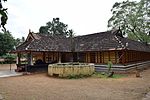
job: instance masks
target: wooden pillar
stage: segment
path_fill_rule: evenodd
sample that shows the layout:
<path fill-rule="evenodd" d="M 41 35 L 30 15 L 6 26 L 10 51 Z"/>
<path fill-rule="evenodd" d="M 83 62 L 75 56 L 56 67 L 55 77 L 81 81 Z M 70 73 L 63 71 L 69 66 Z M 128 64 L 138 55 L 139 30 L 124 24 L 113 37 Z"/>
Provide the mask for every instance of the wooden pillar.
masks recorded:
<path fill-rule="evenodd" d="M 86 52 L 86 63 L 90 63 L 90 53 L 88 52 Z"/>
<path fill-rule="evenodd" d="M 33 63 L 32 52 L 29 52 L 28 55 L 28 65 L 33 65 Z"/>
<path fill-rule="evenodd" d="M 52 60 L 55 61 L 55 53 L 53 51 L 52 56 Z"/>
<path fill-rule="evenodd" d="M 124 64 L 125 64 L 125 51 L 122 51 L 122 58 L 121 63 Z"/>
<path fill-rule="evenodd" d="M 59 54 L 57 55 L 59 55 L 58 59 L 58 63 L 61 63 L 61 52 L 59 52 Z"/>
<path fill-rule="evenodd" d="M 20 61 L 21 55 L 22 54 L 18 53 L 17 54 L 16 64 L 20 65 L 21 63 L 21 59 Z"/>
<path fill-rule="evenodd" d="M 74 52 L 71 52 L 71 56 L 70 61 L 73 62 L 74 62 Z"/>
<path fill-rule="evenodd" d="M 91 62 L 90 57 L 90 52 L 88 52 L 88 63 L 90 63 Z"/>
<path fill-rule="evenodd" d="M 58 52 L 56 53 L 57 57 L 57 63 L 59 60 L 59 53 Z"/>
<path fill-rule="evenodd" d="M 104 52 L 102 52 L 102 58 L 103 56 L 102 60 L 102 63 L 104 63 Z"/>
<path fill-rule="evenodd" d="M 126 51 L 124 51 L 124 63 L 126 63 Z"/>
<path fill-rule="evenodd" d="M 111 61 L 110 56 L 110 51 L 108 51 L 108 60 Z"/>
<path fill-rule="evenodd" d="M 128 63 L 129 62 L 128 57 L 128 51 L 126 51 L 126 63 Z"/>
<path fill-rule="evenodd" d="M 98 54 L 99 53 L 95 52 L 95 63 L 98 63 Z"/>
<path fill-rule="evenodd" d="M 45 57 L 45 52 L 43 52 L 43 62 L 46 62 Z"/>
<path fill-rule="evenodd" d="M 100 52 L 97 53 L 98 57 L 98 63 L 101 63 Z"/>
<path fill-rule="evenodd" d="M 87 63 L 88 61 L 88 57 L 86 56 L 88 56 L 86 52 L 85 54 L 86 58 L 85 62 Z"/>
<path fill-rule="evenodd" d="M 100 58 L 100 63 L 102 63 L 102 52 L 99 52 L 100 56 L 99 54 Z"/>
<path fill-rule="evenodd" d="M 117 51 L 113 51 L 115 52 L 115 64 L 119 63 L 117 61 L 118 58 Z"/>

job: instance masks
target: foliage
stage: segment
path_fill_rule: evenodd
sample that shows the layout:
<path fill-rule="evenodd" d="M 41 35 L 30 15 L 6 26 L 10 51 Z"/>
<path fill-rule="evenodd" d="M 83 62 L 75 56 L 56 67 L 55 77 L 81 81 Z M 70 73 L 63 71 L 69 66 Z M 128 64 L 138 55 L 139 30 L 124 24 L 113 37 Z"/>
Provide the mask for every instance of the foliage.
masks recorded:
<path fill-rule="evenodd" d="M 25 42 L 25 37 L 20 38 L 22 39 L 18 38 L 14 41 L 16 42 L 15 45 L 16 46 L 18 46 L 24 42 Z"/>
<path fill-rule="evenodd" d="M 113 65 L 111 61 L 108 61 L 108 67 L 107 65 L 108 69 L 108 74 L 111 70 L 112 68 L 112 64 Z"/>
<path fill-rule="evenodd" d="M 15 58 L 16 60 L 16 55 L 12 54 L 6 53 L 6 55 L 3 55 L 2 58 L 4 58 L 6 62 L 12 63 L 14 60 Z"/>
<path fill-rule="evenodd" d="M 106 74 L 107 74 L 107 77 L 113 77 L 114 73 L 112 70 L 112 65 L 113 65 L 111 61 L 108 61 L 108 66 L 107 64 L 108 70 Z"/>
<path fill-rule="evenodd" d="M 59 36 L 57 35 L 65 36 L 65 37 L 69 36 L 69 37 L 74 35 L 74 34 L 73 30 L 68 30 L 68 25 L 63 23 L 62 21 L 61 23 L 59 18 L 53 18 L 53 20 L 46 23 L 46 26 L 41 26 L 39 30 L 39 33 L 46 34 L 50 34 L 52 36 Z"/>
<path fill-rule="evenodd" d="M 71 74 L 73 75 L 69 75 L 65 77 L 62 78 L 71 79 L 77 79 L 84 78 L 91 77 L 91 75 L 85 75 L 81 74 L 77 75 Z"/>
<path fill-rule="evenodd" d="M 0 56 L 4 55 L 10 51 L 14 49 L 15 44 L 15 40 L 12 35 L 11 35 L 9 31 L 5 32 L 0 32 Z"/>
<path fill-rule="evenodd" d="M 114 4 L 112 10 L 111 8 L 112 13 L 112 17 L 109 19 L 108 23 L 108 27 L 116 29 L 121 29 L 123 35 L 127 35 L 128 37 L 128 38 L 136 40 L 143 42 L 147 42 L 146 43 L 150 42 L 150 10 L 150 0 L 140 0 L 139 2 L 133 1 L 132 2 L 128 0 L 127 1 L 119 2 L 119 3 L 117 2 Z"/>
<path fill-rule="evenodd" d="M 4 8 L 2 4 L 2 1 L 4 1 L 4 2 L 8 0 L 0 0 L 0 8 L 1 22 L 0 26 L 1 28 L 1 25 L 6 32 L 5 25 L 6 24 L 8 19 L 7 12 L 7 8 Z"/>
<path fill-rule="evenodd" d="M 109 76 L 105 73 L 103 72 L 96 72 L 91 76 L 99 78 L 109 78 L 111 77 L 107 77 Z M 114 79 L 127 77 L 126 75 L 120 74 L 114 74 L 111 78 L 116 78 Z"/>

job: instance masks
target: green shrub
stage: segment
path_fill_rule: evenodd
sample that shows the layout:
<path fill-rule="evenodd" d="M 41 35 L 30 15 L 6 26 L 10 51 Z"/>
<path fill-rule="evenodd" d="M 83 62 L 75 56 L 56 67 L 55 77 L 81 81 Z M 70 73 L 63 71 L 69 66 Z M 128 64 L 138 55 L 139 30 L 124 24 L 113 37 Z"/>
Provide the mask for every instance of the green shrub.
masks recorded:
<path fill-rule="evenodd" d="M 98 78 L 121 78 L 126 77 L 126 75 L 120 74 L 115 74 L 111 77 L 108 77 L 108 74 L 104 72 L 96 72 L 91 76 Z"/>
<path fill-rule="evenodd" d="M 62 77 L 64 78 L 71 79 L 77 79 L 89 77 L 92 75 L 86 75 L 80 74 L 78 75 L 70 75 L 66 77 Z"/>

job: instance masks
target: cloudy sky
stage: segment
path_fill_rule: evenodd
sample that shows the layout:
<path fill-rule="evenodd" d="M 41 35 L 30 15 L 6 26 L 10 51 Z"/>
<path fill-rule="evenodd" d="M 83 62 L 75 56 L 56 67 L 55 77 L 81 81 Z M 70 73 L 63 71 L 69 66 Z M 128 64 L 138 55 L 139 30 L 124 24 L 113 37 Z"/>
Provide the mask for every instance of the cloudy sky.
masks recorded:
<path fill-rule="evenodd" d="M 8 12 L 9 18 L 6 26 L 8 30 L 12 33 L 15 38 L 20 38 L 24 35 L 26 37 L 30 29 L 34 32 L 38 32 L 39 28 L 44 25 L 53 18 L 59 17 L 61 21 L 68 25 L 70 29 L 73 29 L 77 36 L 78 35 L 89 34 L 91 33 L 105 31 L 107 30 L 107 22 L 108 20 L 111 16 L 111 11 L 110 11 L 112 7 L 115 2 L 124 1 L 122 0 L 9 0 L 5 3 L 4 7 L 8 8 Z"/>

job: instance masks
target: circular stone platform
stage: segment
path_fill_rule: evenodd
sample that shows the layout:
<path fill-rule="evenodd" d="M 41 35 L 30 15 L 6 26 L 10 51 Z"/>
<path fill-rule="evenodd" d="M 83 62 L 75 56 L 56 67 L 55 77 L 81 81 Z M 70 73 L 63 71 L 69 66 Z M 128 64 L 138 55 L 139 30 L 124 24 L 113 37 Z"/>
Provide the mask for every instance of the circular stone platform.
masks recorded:
<path fill-rule="evenodd" d="M 63 77 L 67 77 L 71 75 L 73 76 L 74 74 L 74 76 L 78 75 L 89 76 L 87 75 L 92 75 L 94 72 L 95 71 L 94 64 L 80 63 L 59 63 L 57 64 L 50 64 L 48 67 L 48 75 L 52 76 Z"/>

